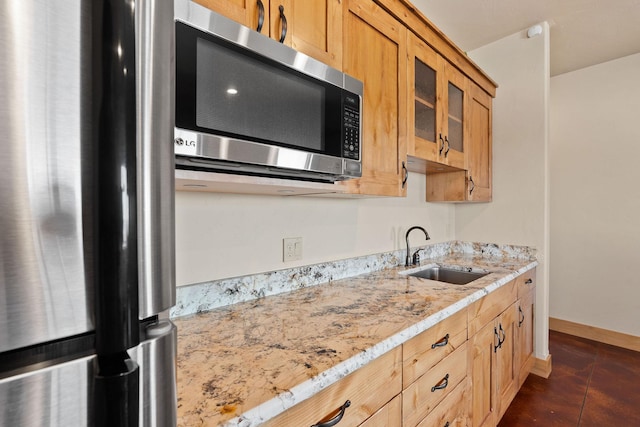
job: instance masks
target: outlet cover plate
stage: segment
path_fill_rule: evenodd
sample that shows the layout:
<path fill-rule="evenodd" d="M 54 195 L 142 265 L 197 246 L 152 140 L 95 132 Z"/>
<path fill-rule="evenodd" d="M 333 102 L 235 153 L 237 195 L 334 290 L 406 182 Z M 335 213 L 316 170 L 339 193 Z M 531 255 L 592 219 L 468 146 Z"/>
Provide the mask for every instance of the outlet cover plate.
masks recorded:
<path fill-rule="evenodd" d="M 292 238 L 283 238 L 283 262 L 286 262 L 300 260 L 302 259 L 302 237 L 296 237 Z"/>

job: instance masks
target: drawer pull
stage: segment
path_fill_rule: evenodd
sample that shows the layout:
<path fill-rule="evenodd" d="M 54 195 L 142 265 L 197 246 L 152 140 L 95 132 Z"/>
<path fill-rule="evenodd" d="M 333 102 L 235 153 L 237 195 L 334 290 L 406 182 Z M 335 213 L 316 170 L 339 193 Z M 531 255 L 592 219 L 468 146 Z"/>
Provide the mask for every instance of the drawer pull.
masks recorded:
<path fill-rule="evenodd" d="M 340 410 L 338 414 L 332 419 L 326 422 L 312 425 L 311 427 L 330 427 L 334 426 L 339 423 L 342 419 L 344 415 L 346 410 L 351 404 L 351 403 L 348 399 L 340 408 Z"/>
<path fill-rule="evenodd" d="M 522 325 L 525 319 L 525 315 L 524 314 L 521 306 L 519 306 L 518 308 L 519 314 L 522 316 L 519 318 L 518 327 L 520 327 Z"/>
<path fill-rule="evenodd" d="M 437 347 L 443 347 L 447 345 L 449 341 L 449 334 L 446 334 L 441 340 L 433 344 L 432 344 L 431 348 L 434 349 Z"/>
<path fill-rule="evenodd" d="M 447 421 L 445 425 L 443 426 L 445 427 L 449 427 L 450 426 L 450 422 Z"/>
<path fill-rule="evenodd" d="M 446 374 L 444 378 L 436 385 L 431 388 L 431 392 L 435 392 L 436 390 L 440 390 L 446 388 L 448 385 L 449 374 Z"/>
<path fill-rule="evenodd" d="M 532 278 L 530 278 L 526 280 L 525 283 L 526 284 L 532 284 L 533 282 Z"/>

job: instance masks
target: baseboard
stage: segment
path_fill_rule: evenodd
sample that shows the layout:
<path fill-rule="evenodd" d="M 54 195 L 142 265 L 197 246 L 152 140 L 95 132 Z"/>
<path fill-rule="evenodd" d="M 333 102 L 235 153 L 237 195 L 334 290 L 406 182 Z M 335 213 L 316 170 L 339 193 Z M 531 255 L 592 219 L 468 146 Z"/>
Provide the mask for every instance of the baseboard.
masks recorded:
<path fill-rule="evenodd" d="M 535 358 L 534 365 L 530 373 L 544 378 L 549 378 L 552 370 L 552 358 L 550 353 L 546 359 Z"/>
<path fill-rule="evenodd" d="M 555 318 L 549 318 L 549 329 L 555 331 L 564 333 L 604 343 L 640 352 L 640 337 L 626 334 L 618 332 L 581 324 Z"/>

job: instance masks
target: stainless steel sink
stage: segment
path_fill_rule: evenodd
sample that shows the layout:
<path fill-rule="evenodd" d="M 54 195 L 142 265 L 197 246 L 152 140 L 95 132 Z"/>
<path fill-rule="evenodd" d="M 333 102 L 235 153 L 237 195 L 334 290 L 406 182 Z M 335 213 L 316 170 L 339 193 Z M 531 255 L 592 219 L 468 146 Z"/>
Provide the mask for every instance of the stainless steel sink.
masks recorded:
<path fill-rule="evenodd" d="M 485 276 L 490 273 L 469 272 L 438 267 L 431 267 L 408 274 L 410 276 L 428 279 L 436 281 L 445 282 L 450 284 L 463 285 Z"/>

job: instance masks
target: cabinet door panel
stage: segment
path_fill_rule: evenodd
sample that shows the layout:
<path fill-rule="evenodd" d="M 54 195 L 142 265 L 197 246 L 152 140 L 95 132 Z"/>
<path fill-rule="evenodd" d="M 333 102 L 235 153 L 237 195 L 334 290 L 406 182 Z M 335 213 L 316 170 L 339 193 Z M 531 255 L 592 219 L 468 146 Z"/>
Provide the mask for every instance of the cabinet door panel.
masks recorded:
<path fill-rule="evenodd" d="M 441 132 L 441 113 L 440 113 L 442 98 L 439 87 L 440 76 L 442 65 L 442 60 L 438 54 L 419 38 L 412 33 L 409 33 L 407 49 L 409 61 L 408 65 L 409 109 L 407 116 L 408 130 L 407 128 L 408 138 L 407 149 L 408 154 L 429 161 L 440 162 L 439 150 L 440 146 L 438 137 Z"/>
<path fill-rule="evenodd" d="M 362 157 L 363 171 L 362 178 L 346 182 L 350 192 L 362 194 L 397 196 L 406 196 L 406 190 L 403 186 L 403 178 L 402 163 L 406 162 L 405 120 L 406 106 L 406 29 L 390 15 L 373 2 L 362 0 L 348 0 L 344 21 L 344 33 L 343 68 L 346 73 L 364 82 L 364 89 L 362 119 Z"/>
<path fill-rule="evenodd" d="M 533 353 L 534 349 L 534 308 L 535 286 L 530 291 L 520 299 L 518 306 L 518 357 L 517 366 L 519 367 L 518 380 L 518 388 L 520 388 L 531 371 L 535 362 Z"/>
<path fill-rule="evenodd" d="M 192 0 L 231 19 L 254 30 L 258 29 L 259 13 L 259 5 L 258 0 Z M 262 26 L 261 33 L 268 36 L 269 34 L 269 0 L 261 0 L 264 10 L 264 21 Z"/>
<path fill-rule="evenodd" d="M 340 0 L 290 0 L 286 13 L 290 34 L 287 41 L 293 48 L 337 69 L 342 69 L 342 5 Z"/>
<path fill-rule="evenodd" d="M 468 199 L 472 201 L 492 201 L 492 100 L 490 96 L 483 91 L 476 85 L 472 84 L 470 90 L 469 113 L 470 117 L 469 124 L 469 161 L 468 170 L 469 180 Z"/>
<path fill-rule="evenodd" d="M 517 347 L 518 341 L 517 332 L 518 328 L 517 323 L 517 304 L 512 304 L 497 320 L 498 330 L 502 343 L 496 352 L 497 358 L 496 386 L 498 390 L 498 420 L 500 419 L 515 396 L 518 389 L 518 377 L 519 370 L 517 366 Z"/>
<path fill-rule="evenodd" d="M 496 422 L 495 416 L 496 398 L 495 382 L 492 374 L 495 368 L 496 357 L 494 348 L 497 343 L 496 336 L 494 330 L 495 323 L 491 322 L 485 326 L 469 339 L 469 363 L 471 399 L 469 422 L 471 427 L 478 427 L 495 426 Z"/>
<path fill-rule="evenodd" d="M 468 89 L 468 82 L 466 77 L 452 65 L 445 63 L 444 69 L 442 87 L 447 96 L 443 96 L 443 104 L 441 120 L 443 132 L 446 144 L 443 154 L 448 165 L 462 169 L 466 168 L 465 152 L 468 148 L 464 128 L 466 121 L 466 110 L 465 105 L 467 101 L 466 93 Z"/>

